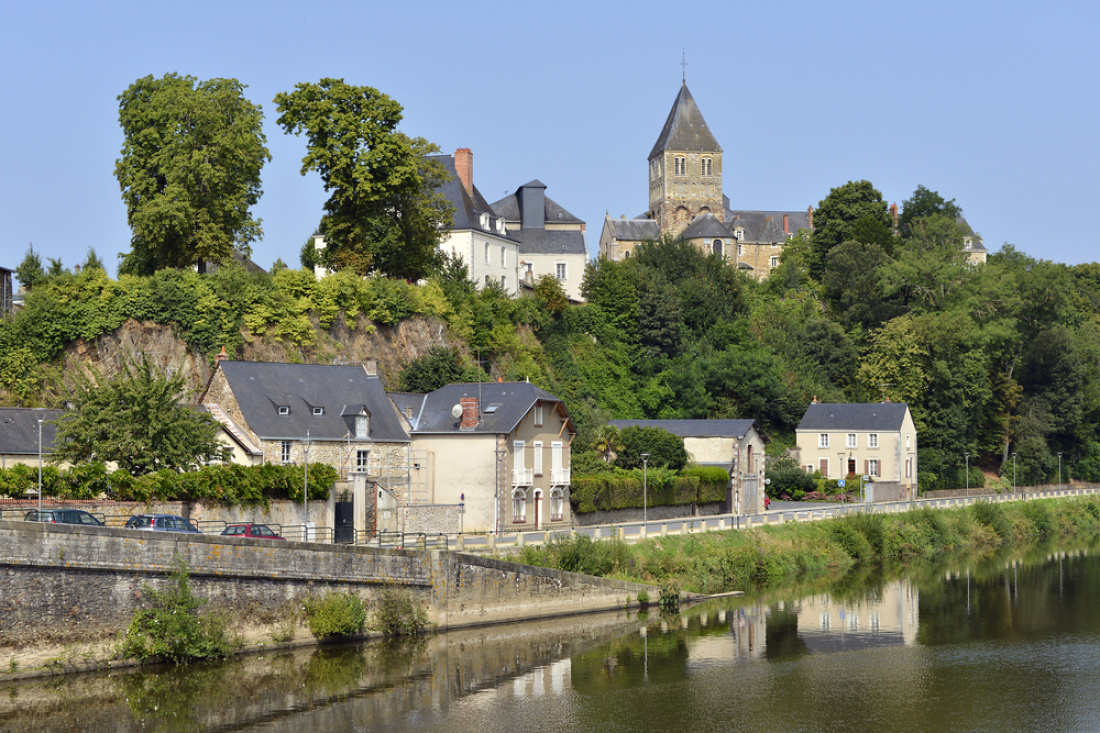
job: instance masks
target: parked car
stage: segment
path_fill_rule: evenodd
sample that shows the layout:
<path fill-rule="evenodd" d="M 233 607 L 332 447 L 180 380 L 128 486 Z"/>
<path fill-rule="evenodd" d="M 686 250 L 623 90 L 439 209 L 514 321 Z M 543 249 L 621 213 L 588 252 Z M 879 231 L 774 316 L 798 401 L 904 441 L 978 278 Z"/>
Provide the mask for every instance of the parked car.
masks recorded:
<path fill-rule="evenodd" d="M 24 517 L 24 521 L 72 524 L 100 526 L 104 526 L 105 522 L 86 511 L 77 509 L 52 509 L 48 510 L 29 510 Z"/>
<path fill-rule="evenodd" d="M 248 523 L 235 523 L 229 524 L 221 534 L 223 536 L 284 540 L 286 539 L 264 524 Z"/>
<path fill-rule="evenodd" d="M 125 528 L 151 531 L 197 533 L 201 533 L 199 529 L 188 520 L 180 516 L 165 514 L 144 514 L 131 516 L 125 524 Z"/>

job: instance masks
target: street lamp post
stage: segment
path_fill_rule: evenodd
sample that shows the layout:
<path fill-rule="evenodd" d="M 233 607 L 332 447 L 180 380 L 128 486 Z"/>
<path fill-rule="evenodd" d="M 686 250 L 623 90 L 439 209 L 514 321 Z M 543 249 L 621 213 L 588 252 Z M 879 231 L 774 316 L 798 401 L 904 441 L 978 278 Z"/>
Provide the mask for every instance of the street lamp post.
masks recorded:
<path fill-rule="evenodd" d="M 968 461 L 969 457 L 969 453 L 965 453 L 964 455 L 966 463 L 966 497 L 969 498 L 969 465 Z"/>
<path fill-rule="evenodd" d="M 1013 494 L 1015 495 L 1017 488 L 1017 478 L 1016 467 L 1017 453 L 1013 451 L 1012 455 L 1013 461 Z"/>
<path fill-rule="evenodd" d="M 43 418 L 37 419 L 38 427 L 38 511 L 41 512 L 42 508 L 42 434 Z"/>
<path fill-rule="evenodd" d="M 309 521 L 308 498 L 308 473 L 309 435 L 308 429 L 306 439 L 303 448 L 303 501 L 304 515 L 303 540 L 309 542 Z"/>
<path fill-rule="evenodd" d="M 639 455 L 643 462 L 643 533 L 645 533 L 647 528 L 647 466 L 650 455 L 649 453 L 643 453 Z"/>

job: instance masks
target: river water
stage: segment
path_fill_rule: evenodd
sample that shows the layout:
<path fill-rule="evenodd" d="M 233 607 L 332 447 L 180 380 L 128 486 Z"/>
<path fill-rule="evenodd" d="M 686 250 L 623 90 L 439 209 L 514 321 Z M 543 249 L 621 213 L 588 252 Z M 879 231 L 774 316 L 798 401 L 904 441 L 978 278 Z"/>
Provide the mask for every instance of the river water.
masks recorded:
<path fill-rule="evenodd" d="M 866 569 L 803 589 L 766 592 L 757 597 L 713 600 L 674 614 L 619 612 L 442 634 L 417 643 L 350 645 L 239 659 L 222 664 L 103 673 L 20 683 L 0 691 L 0 731 L 422 731 L 466 733 L 685 731 L 1100 731 L 1100 550 L 1062 547 L 896 570 Z"/>

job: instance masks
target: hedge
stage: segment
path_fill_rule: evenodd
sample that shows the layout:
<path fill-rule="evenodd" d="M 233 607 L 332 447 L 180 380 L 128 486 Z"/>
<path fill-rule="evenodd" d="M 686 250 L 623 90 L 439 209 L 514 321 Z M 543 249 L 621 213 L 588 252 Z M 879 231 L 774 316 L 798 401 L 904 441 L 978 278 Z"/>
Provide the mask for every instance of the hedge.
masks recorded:
<path fill-rule="evenodd" d="M 653 506 L 678 506 L 725 501 L 729 475 L 724 469 L 713 467 L 689 467 L 678 473 L 662 469 L 650 470 L 644 478 L 641 470 L 611 472 L 574 478 L 571 487 L 571 504 L 574 511 L 580 513 L 644 507 L 643 503 Z"/>
<path fill-rule="evenodd" d="M 62 470 L 54 466 L 44 467 L 42 477 L 43 495 L 63 499 L 84 499 L 107 498 L 124 501 L 214 501 L 229 505 L 245 505 L 266 504 L 272 500 L 303 500 L 303 470 L 301 466 L 274 464 L 251 467 L 236 465 L 209 466 L 195 472 L 179 473 L 166 470 L 136 478 L 122 470 L 108 472 L 102 463 L 89 463 Z M 37 491 L 38 481 L 37 466 L 17 465 L 7 469 L 0 469 L 0 495 L 18 498 Z M 338 474 L 332 466 L 316 463 L 308 467 L 309 498 L 316 500 L 328 499 Z"/>

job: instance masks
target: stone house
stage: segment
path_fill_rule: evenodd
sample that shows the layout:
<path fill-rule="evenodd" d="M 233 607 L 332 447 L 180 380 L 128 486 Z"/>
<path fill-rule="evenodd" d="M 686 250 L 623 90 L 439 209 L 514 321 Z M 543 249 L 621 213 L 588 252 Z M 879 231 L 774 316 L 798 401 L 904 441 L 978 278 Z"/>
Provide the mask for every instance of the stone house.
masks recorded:
<path fill-rule="evenodd" d="M 395 394 L 391 395 L 407 421 L 414 448 L 424 459 L 424 483 L 431 503 L 437 506 L 460 506 L 462 531 L 502 531 L 565 528 L 572 526 L 569 500 L 571 443 L 576 431 L 562 401 L 544 390 L 526 382 L 494 382 L 481 384 L 452 384 L 425 395 Z"/>
<path fill-rule="evenodd" d="M 683 438 L 688 457 L 694 464 L 721 467 L 730 473 L 730 484 L 725 510 L 733 513 L 744 514 L 758 513 L 764 511 L 765 445 L 768 441 L 754 421 L 749 419 L 718 420 L 696 419 L 678 420 L 610 420 L 609 424 L 620 430 L 631 426 L 656 427 Z"/>
<path fill-rule="evenodd" d="M 587 260 L 587 252 L 584 235 L 585 223 L 545 195 L 546 185 L 536 179 L 521 186 L 511 195 L 492 204 L 492 209 L 503 218 L 509 236 L 519 241 L 520 275 L 521 283 L 529 285 L 544 275 L 551 275 L 559 281 L 569 299 L 575 302 L 582 302 L 581 285 Z"/>
<path fill-rule="evenodd" d="M 9 468 L 17 464 L 21 464 L 37 466 L 40 452 L 39 431 L 41 419 L 41 452 L 44 462 L 52 452 L 56 437 L 56 420 L 61 414 L 61 410 L 21 408 L 0 408 L 0 468 Z"/>
<path fill-rule="evenodd" d="M 660 239 L 661 231 L 657 222 L 649 219 L 626 219 L 624 215 L 618 219 L 613 219 L 607 212 L 599 243 L 599 255 L 613 261 L 620 261 L 632 256 L 637 246 L 647 241 L 656 241 Z"/>
<path fill-rule="evenodd" d="M 891 402 L 846 404 L 820 403 L 815 400 L 809 406 L 796 430 L 796 441 L 801 464 L 806 472 L 820 471 L 828 479 L 845 479 L 851 476 L 867 476 L 876 483 L 875 498 L 880 501 L 889 498 L 903 499 L 915 495 L 917 470 L 917 432 L 907 404 Z"/>
<path fill-rule="evenodd" d="M 371 362 L 365 365 L 320 365 L 246 362 L 220 360 L 198 402 L 220 423 L 237 460 L 247 465 L 322 463 L 335 467 L 343 478 L 358 477 L 402 501 L 412 500 L 416 488 L 409 485 L 410 441 L 404 422 L 389 398 Z"/>

